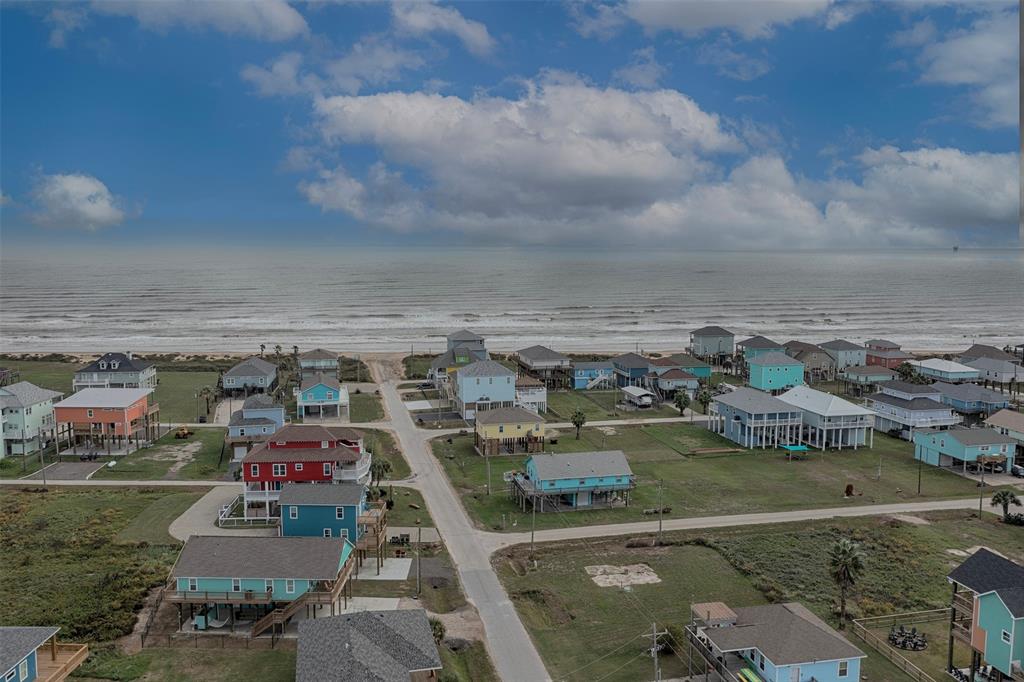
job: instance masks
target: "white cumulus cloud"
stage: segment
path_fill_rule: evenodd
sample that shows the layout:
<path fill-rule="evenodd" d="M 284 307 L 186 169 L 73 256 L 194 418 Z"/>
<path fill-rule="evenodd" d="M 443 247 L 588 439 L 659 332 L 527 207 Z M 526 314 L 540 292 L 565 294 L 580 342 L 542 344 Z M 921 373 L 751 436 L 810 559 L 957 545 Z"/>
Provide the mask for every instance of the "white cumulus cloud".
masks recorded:
<path fill-rule="evenodd" d="M 393 21 L 397 30 L 408 34 L 421 36 L 436 32 L 451 34 L 458 38 L 468 51 L 478 56 L 487 56 L 496 48 L 496 43 L 484 23 L 466 19 L 455 7 L 444 7 L 428 2 L 396 2 L 392 4 Z"/>
<path fill-rule="evenodd" d="M 121 208 L 119 199 L 113 195 L 104 183 L 94 176 L 78 173 L 42 175 L 37 179 L 31 193 L 33 211 L 31 215 L 33 222 L 43 226 L 62 228 L 97 229 L 121 224 L 125 217 L 125 211 Z"/>
<path fill-rule="evenodd" d="M 303 16 L 285 0 L 118 0 L 93 2 L 91 10 L 103 14 L 135 18 L 143 28 L 162 32 L 179 26 L 191 29 L 213 29 L 231 35 L 240 35 L 268 41 L 284 41 L 308 34 L 309 28 Z"/>
<path fill-rule="evenodd" d="M 665 67 L 657 61 L 653 47 L 647 47 L 635 51 L 632 58 L 628 64 L 615 70 L 612 75 L 614 82 L 622 83 L 640 88 L 651 89 L 655 88 L 666 73 Z"/>

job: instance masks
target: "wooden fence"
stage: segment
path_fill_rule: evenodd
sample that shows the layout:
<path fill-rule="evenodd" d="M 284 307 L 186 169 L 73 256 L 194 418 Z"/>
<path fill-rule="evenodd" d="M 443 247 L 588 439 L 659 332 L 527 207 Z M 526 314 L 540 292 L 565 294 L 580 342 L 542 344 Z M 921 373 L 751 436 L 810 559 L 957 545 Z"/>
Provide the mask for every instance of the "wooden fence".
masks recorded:
<path fill-rule="evenodd" d="M 853 634 L 880 653 L 900 669 L 917 682 L 937 682 L 934 678 L 912 663 L 887 641 L 886 636 L 880 636 L 872 629 L 887 628 L 900 623 L 907 624 L 929 622 L 940 620 L 948 620 L 950 616 L 950 608 L 939 609 L 859 619 L 853 621 Z"/>

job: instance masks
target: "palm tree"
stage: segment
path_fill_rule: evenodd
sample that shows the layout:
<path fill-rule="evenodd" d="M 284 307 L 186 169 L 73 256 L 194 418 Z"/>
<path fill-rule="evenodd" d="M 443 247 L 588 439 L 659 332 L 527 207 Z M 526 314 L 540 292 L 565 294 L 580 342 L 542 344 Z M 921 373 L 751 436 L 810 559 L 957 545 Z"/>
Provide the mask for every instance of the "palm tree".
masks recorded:
<path fill-rule="evenodd" d="M 261 343 L 259 347 L 260 349 L 260 355 L 261 359 L 264 356 L 264 352 L 266 348 L 266 344 Z"/>
<path fill-rule="evenodd" d="M 282 351 L 282 347 L 280 344 L 276 344 L 274 348 L 275 354 L 275 360 L 276 360 L 279 365 L 280 363 L 280 359 Z"/>
<path fill-rule="evenodd" d="M 674 400 L 675 405 L 679 410 L 681 415 L 685 415 L 685 410 L 690 406 L 690 397 L 686 390 L 677 390 Z"/>
<path fill-rule="evenodd" d="M 829 551 L 829 563 L 831 576 L 840 589 L 840 614 L 839 629 L 844 629 L 847 616 L 846 607 L 848 589 L 855 584 L 864 568 L 864 556 L 859 545 L 846 538 L 840 538 L 832 546 Z"/>
<path fill-rule="evenodd" d="M 374 458 L 370 466 L 371 486 L 385 479 L 392 472 L 392 466 L 389 460 L 381 458 Z"/>
<path fill-rule="evenodd" d="M 210 386 L 205 386 L 200 389 L 199 393 L 200 397 L 204 398 L 205 402 L 206 410 L 206 415 L 209 416 L 210 412 L 210 404 L 211 398 L 215 397 L 215 390 Z"/>
<path fill-rule="evenodd" d="M 1009 515 L 1009 508 L 1011 505 L 1016 506 L 1022 506 L 1022 502 L 1012 490 L 1000 490 L 995 492 L 991 500 L 991 506 L 1001 506 L 1003 521 L 1005 522 Z"/>
<path fill-rule="evenodd" d="M 708 411 L 708 406 L 712 400 L 712 396 L 706 387 L 702 387 L 697 397 L 697 402 L 702 406 L 702 412 L 706 415 Z"/>
<path fill-rule="evenodd" d="M 576 431 L 576 439 L 579 440 L 580 438 L 581 431 L 587 420 L 587 416 L 581 409 L 577 407 L 570 420 Z"/>
<path fill-rule="evenodd" d="M 900 377 L 901 380 L 906 381 L 910 381 L 915 373 L 915 368 L 907 362 L 902 362 L 896 369 L 896 371 Z"/>

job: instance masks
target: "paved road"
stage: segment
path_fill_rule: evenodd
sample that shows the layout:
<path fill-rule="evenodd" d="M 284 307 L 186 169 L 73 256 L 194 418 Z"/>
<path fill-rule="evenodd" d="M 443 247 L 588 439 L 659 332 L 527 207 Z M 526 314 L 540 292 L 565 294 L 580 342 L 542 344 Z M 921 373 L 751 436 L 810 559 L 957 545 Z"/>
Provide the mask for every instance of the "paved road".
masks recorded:
<path fill-rule="evenodd" d="M 485 627 L 487 647 L 500 678 L 509 682 L 519 680 L 533 682 L 549 679 L 545 667 L 508 596 L 490 565 L 490 552 L 480 541 L 480 532 L 474 529 L 461 504 L 457 495 L 429 449 L 428 440 L 439 434 L 435 431 L 424 431 L 416 428 L 396 389 L 396 382 L 391 381 L 381 386 L 383 398 L 391 416 L 395 434 L 412 470 L 432 516 L 459 573 L 468 601 L 476 607 Z"/>
<path fill-rule="evenodd" d="M 95 479 L 85 480 L 67 479 L 53 480 L 48 477 L 47 486 L 90 487 L 140 487 L 145 488 L 168 487 L 193 487 L 233 486 L 240 491 L 239 483 L 235 481 L 203 480 L 109 480 Z M 24 487 L 30 485 L 37 485 L 42 483 L 41 479 L 0 479 L 0 486 Z"/>
<path fill-rule="evenodd" d="M 229 503 L 242 492 L 237 483 L 234 488 L 218 487 L 210 490 L 192 506 L 170 524 L 168 531 L 171 536 L 182 541 L 193 535 L 244 536 L 276 536 L 278 532 L 277 528 L 221 528 L 215 524 L 221 506 Z"/>

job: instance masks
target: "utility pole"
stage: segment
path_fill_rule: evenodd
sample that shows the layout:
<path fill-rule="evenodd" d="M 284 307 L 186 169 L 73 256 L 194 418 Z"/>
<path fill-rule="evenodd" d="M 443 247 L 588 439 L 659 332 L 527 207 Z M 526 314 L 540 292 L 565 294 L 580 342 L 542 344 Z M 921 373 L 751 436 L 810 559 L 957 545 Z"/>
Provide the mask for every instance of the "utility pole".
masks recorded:
<path fill-rule="evenodd" d="M 487 470 L 487 483 L 486 493 L 489 497 L 491 493 L 491 471 L 490 458 L 489 454 L 485 454 L 485 458 Z"/>
<path fill-rule="evenodd" d="M 658 513 L 658 532 L 656 545 L 660 546 L 662 541 L 663 513 L 664 508 L 663 501 L 663 480 L 659 478 L 659 487 L 658 489 L 659 493 L 658 502 L 659 506 Z"/>
<path fill-rule="evenodd" d="M 532 501 L 532 517 L 530 541 L 530 551 L 531 559 L 532 557 L 536 563 L 535 554 L 535 533 L 536 511 L 536 497 L 534 497 Z"/>
<path fill-rule="evenodd" d="M 652 644 L 650 649 L 650 653 L 654 664 L 654 682 L 660 682 L 661 676 L 659 653 L 660 648 L 658 644 L 658 637 L 669 633 L 665 630 L 658 632 L 656 622 L 652 622 L 652 633 L 649 635 L 644 635 L 652 638 Z"/>
<path fill-rule="evenodd" d="M 985 472 L 985 467 L 983 463 L 980 468 L 981 473 L 981 477 L 979 493 L 979 518 L 982 514 L 983 510 L 983 503 L 985 492 L 985 482 L 984 478 Z"/>
<path fill-rule="evenodd" d="M 416 520 L 417 532 L 417 541 L 416 556 L 417 560 L 416 587 L 416 593 L 418 599 L 421 592 L 421 558 L 422 532 L 421 519 L 417 518 Z"/>
<path fill-rule="evenodd" d="M 921 494 L 922 480 L 922 476 L 923 456 L 918 458 L 919 463 L 918 470 L 917 493 L 919 497 Z"/>

